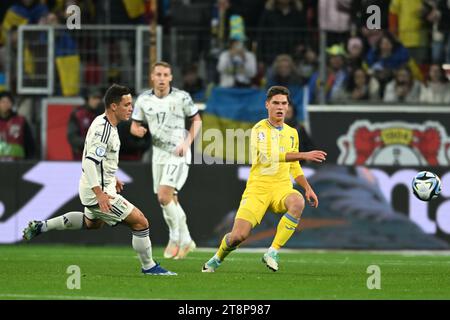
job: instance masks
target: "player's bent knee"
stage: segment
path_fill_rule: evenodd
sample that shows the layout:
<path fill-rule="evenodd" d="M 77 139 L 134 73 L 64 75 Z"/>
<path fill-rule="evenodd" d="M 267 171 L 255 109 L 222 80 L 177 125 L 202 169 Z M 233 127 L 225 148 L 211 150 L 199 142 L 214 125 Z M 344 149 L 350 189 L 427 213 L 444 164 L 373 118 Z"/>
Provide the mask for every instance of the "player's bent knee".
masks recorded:
<path fill-rule="evenodd" d="M 103 221 L 99 220 L 90 220 L 85 217 L 84 218 L 85 227 L 87 230 L 91 230 L 100 229 L 103 225 Z"/>
<path fill-rule="evenodd" d="M 142 213 L 141 212 L 132 227 L 135 230 L 141 230 L 149 228 L 149 224 L 148 221 Z"/>
<path fill-rule="evenodd" d="M 139 209 L 135 207 L 132 211 L 127 217 L 124 221 L 131 229 L 136 230 L 143 230 L 149 227 L 149 224 L 147 219 L 144 215 Z"/>
<path fill-rule="evenodd" d="M 291 201 L 291 202 L 288 207 L 288 212 L 293 216 L 298 219 L 300 218 L 305 206 L 305 203 L 303 198 L 302 197 L 298 197 Z"/>
<path fill-rule="evenodd" d="M 160 204 L 165 206 L 165 205 L 169 204 L 172 200 L 173 196 L 167 193 L 158 193 L 158 201 Z"/>

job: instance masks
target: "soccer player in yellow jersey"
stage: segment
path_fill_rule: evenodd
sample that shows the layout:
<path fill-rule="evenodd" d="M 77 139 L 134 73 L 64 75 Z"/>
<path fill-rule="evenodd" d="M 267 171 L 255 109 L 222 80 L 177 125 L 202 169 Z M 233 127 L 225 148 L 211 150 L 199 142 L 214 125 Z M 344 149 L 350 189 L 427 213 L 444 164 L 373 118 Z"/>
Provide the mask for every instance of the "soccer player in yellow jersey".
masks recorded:
<path fill-rule="evenodd" d="M 294 189 L 291 180 L 291 175 L 305 191 L 305 197 L 311 206 L 318 208 L 318 198 L 304 176 L 299 160 L 305 160 L 319 162 L 325 161 L 326 153 L 322 151 L 298 152 L 299 140 L 297 130 L 285 124 L 284 120 L 290 100 L 288 88 L 275 85 L 267 90 L 266 107 L 268 111 L 268 119 L 261 120 L 252 129 L 251 137 L 252 165 L 249 178 L 231 232 L 225 235 L 216 254 L 203 265 L 202 272 L 214 272 L 228 254 L 234 250 L 244 241 L 248 238 L 253 228 L 260 223 L 268 208 L 275 212 L 284 214 L 279 222 L 275 236 L 271 246 L 263 256 L 262 261 L 273 271 L 278 271 L 278 250 L 285 245 L 294 232 L 299 222 L 305 203 L 302 195 Z"/>

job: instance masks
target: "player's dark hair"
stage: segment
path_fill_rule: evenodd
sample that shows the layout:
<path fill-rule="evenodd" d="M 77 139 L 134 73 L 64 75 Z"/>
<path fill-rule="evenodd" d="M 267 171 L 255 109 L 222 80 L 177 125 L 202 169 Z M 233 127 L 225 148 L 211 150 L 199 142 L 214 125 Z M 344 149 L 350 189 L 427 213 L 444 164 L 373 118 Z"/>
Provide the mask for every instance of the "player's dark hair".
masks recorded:
<path fill-rule="evenodd" d="M 269 88 L 266 95 L 266 101 L 270 101 L 273 96 L 281 94 L 282 95 L 286 95 L 288 99 L 289 102 L 290 98 L 290 93 L 289 89 L 283 86 L 273 86 Z"/>
<path fill-rule="evenodd" d="M 164 61 L 160 61 L 156 62 L 152 65 L 151 72 L 153 72 L 157 66 L 161 66 L 166 68 L 170 68 L 168 69 L 172 70 L 172 66 L 168 63 Z"/>
<path fill-rule="evenodd" d="M 126 95 L 131 94 L 131 93 L 130 89 L 124 86 L 113 84 L 112 86 L 108 88 L 106 92 L 104 97 L 104 101 L 106 109 L 110 108 L 111 104 L 116 103 L 114 104 L 119 104 L 122 99 L 122 96 Z"/>

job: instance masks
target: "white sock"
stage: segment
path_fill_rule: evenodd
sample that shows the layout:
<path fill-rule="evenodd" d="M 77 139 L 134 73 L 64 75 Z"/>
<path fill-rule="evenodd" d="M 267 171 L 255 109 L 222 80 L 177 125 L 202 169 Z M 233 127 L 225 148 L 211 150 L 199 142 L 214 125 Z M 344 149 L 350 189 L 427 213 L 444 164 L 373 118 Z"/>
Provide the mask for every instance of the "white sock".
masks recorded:
<path fill-rule="evenodd" d="M 143 269 L 147 270 L 151 268 L 156 265 L 152 257 L 152 251 L 151 242 L 149 236 L 149 228 L 143 230 L 137 231 L 133 230 L 132 233 L 133 234 L 132 239 L 132 244 L 133 248 L 137 253 Z"/>
<path fill-rule="evenodd" d="M 177 206 L 178 214 L 180 243 L 180 246 L 186 245 L 190 243 L 192 240 L 187 224 L 186 215 L 184 211 L 179 202 L 178 202 L 176 206 Z"/>
<path fill-rule="evenodd" d="M 268 254 L 269 253 L 273 252 L 278 253 L 278 250 L 272 247 L 271 246 L 268 250 Z"/>
<path fill-rule="evenodd" d="M 176 205 L 174 201 L 171 201 L 170 203 L 164 206 L 164 205 L 161 206 L 163 210 L 163 215 L 166 222 L 169 228 L 169 238 L 170 240 L 178 243 L 180 234 L 179 225 L 178 210 Z"/>
<path fill-rule="evenodd" d="M 54 230 L 75 230 L 82 229 L 83 225 L 84 218 L 84 214 L 81 212 L 72 211 L 74 212 L 69 212 L 57 217 L 50 219 L 44 221 L 41 230 L 43 232 Z"/>

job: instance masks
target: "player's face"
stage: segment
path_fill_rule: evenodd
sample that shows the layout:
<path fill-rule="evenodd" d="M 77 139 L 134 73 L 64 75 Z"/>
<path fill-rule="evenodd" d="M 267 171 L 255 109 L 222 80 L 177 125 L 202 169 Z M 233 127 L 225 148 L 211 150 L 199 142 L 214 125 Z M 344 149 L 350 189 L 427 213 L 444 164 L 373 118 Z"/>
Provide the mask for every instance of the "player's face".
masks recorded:
<path fill-rule="evenodd" d="M 131 94 L 129 94 L 123 96 L 119 104 L 115 106 L 115 113 L 117 120 L 122 121 L 128 121 L 131 116 L 133 108 L 132 107 L 132 99 Z"/>
<path fill-rule="evenodd" d="M 269 119 L 270 119 L 275 122 L 284 122 L 284 119 L 286 115 L 288 107 L 288 100 L 286 95 L 279 94 L 274 96 L 268 101 L 266 101 L 266 108 L 268 109 Z"/>
<path fill-rule="evenodd" d="M 163 66 L 156 66 L 153 71 L 151 75 L 151 78 L 153 85 L 154 88 L 160 91 L 162 91 L 168 88 L 172 79 L 171 69 Z"/>
<path fill-rule="evenodd" d="M 7 97 L 2 97 L 0 100 L 0 114 L 5 114 L 9 112 L 12 108 L 12 104 L 10 99 Z"/>

